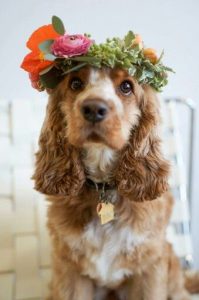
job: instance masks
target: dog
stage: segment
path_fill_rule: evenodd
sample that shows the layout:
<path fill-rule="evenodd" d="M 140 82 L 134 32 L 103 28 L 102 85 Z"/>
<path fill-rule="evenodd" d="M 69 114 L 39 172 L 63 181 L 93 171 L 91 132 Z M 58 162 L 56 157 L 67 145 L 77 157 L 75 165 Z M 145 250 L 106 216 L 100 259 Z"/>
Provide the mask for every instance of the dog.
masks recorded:
<path fill-rule="evenodd" d="M 161 141 L 157 131 L 160 123 L 159 104 L 155 92 L 149 85 L 140 84 L 124 70 L 119 68 L 110 69 L 105 67 L 100 69 L 89 66 L 85 66 L 79 70 L 68 74 L 54 90 L 50 90 L 45 120 L 41 132 L 39 142 L 39 150 L 36 155 L 36 166 L 34 176 L 36 190 L 46 195 L 49 202 L 48 215 L 48 226 L 52 241 L 52 277 L 49 300 L 142 300 L 189 300 L 190 296 L 185 287 L 185 278 L 179 262 L 165 236 L 165 232 L 172 211 L 173 199 L 168 187 L 169 165 L 161 153 Z"/>

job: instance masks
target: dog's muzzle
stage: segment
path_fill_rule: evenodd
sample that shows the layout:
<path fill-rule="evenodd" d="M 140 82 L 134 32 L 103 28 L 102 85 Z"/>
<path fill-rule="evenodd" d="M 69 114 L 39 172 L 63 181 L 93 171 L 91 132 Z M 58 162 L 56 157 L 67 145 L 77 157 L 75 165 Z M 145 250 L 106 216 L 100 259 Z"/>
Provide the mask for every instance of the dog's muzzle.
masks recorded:
<path fill-rule="evenodd" d="M 84 101 L 84 102 L 81 107 L 81 112 L 85 120 L 89 122 L 94 123 L 103 121 L 106 117 L 108 113 L 109 109 L 105 102 L 104 102 L 100 100 L 91 99 Z"/>

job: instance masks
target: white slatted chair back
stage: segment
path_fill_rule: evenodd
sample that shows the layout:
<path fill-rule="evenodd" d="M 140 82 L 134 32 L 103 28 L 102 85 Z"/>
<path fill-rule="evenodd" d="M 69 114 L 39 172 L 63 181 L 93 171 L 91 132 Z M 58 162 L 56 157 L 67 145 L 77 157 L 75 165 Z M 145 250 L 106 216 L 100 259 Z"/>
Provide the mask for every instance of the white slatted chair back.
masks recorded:
<path fill-rule="evenodd" d="M 12 299 L 11 292 L 14 286 L 16 299 L 42 299 L 46 296 L 47 290 L 47 285 L 50 275 L 50 246 L 49 239 L 45 224 L 46 222 L 46 203 L 41 195 L 33 190 L 33 184 L 30 178 L 33 172 L 34 158 L 34 154 L 37 148 L 38 137 L 45 113 L 46 101 L 28 100 L 17 99 L 10 101 L 0 99 L 0 212 L 1 216 L 0 221 L 0 299 Z M 179 129 L 176 112 L 176 101 L 167 101 L 164 106 L 164 147 L 166 155 L 173 163 L 173 174 L 170 180 L 173 193 L 175 197 L 175 205 L 168 231 L 168 237 L 172 242 L 177 253 L 185 261 L 192 259 L 192 249 L 190 235 L 190 218 L 186 187 L 185 169 L 182 158 L 179 134 Z"/>
<path fill-rule="evenodd" d="M 164 138 L 163 149 L 166 156 L 171 163 L 171 171 L 170 184 L 173 195 L 175 199 L 174 207 L 169 227 L 168 226 L 167 235 L 168 239 L 173 245 L 176 252 L 181 259 L 183 266 L 188 267 L 192 265 L 192 261 L 193 253 L 190 226 L 190 203 L 191 199 L 188 198 L 188 190 L 191 196 L 191 183 L 187 178 L 192 175 L 192 165 L 190 165 L 188 169 L 190 171 L 186 175 L 186 169 L 183 157 L 183 150 L 182 141 L 180 133 L 180 126 L 178 114 L 178 108 L 180 99 L 167 99 L 162 106 L 163 128 L 163 140 Z M 193 134 L 191 134 L 191 140 L 189 140 L 190 145 L 192 145 Z M 192 164 L 191 153 L 189 153 L 190 156 L 189 163 Z M 193 130 L 192 125 L 189 129 Z M 190 121 L 194 121 L 191 118 Z"/>

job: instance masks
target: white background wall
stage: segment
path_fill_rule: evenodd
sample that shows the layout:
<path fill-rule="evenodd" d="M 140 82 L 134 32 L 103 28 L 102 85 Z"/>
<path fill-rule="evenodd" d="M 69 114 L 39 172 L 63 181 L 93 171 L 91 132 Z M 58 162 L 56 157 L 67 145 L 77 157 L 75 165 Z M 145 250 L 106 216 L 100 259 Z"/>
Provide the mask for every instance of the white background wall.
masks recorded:
<path fill-rule="evenodd" d="M 165 57 L 164 61 L 176 71 L 175 75 L 170 76 L 170 82 L 164 91 L 163 96 L 179 96 L 194 98 L 198 106 L 199 91 L 199 0 L 80 0 L 45 0 L 41 1 L 37 0 L 0 0 L 0 71 L 0 98 L 34 98 L 39 102 L 39 98 L 47 96 L 44 94 L 40 94 L 31 88 L 26 73 L 19 68 L 22 59 L 27 52 L 25 45 L 26 40 L 33 30 L 44 24 L 50 23 L 51 16 L 55 14 L 61 17 L 65 24 L 68 32 L 73 33 L 82 33 L 86 32 L 91 33 L 97 42 L 103 41 L 106 37 L 115 35 L 122 36 L 130 29 L 142 35 L 147 46 L 151 46 L 159 50 L 165 49 Z M 199 184 L 198 180 L 199 174 L 199 118 L 197 118 L 194 166 L 193 195 L 192 220 L 193 240 L 195 252 L 196 266 L 199 267 L 199 198 Z M 183 138 L 187 129 L 185 112 L 182 112 L 181 121 L 181 129 Z M 186 139 L 184 139 L 184 148 L 186 148 Z"/>

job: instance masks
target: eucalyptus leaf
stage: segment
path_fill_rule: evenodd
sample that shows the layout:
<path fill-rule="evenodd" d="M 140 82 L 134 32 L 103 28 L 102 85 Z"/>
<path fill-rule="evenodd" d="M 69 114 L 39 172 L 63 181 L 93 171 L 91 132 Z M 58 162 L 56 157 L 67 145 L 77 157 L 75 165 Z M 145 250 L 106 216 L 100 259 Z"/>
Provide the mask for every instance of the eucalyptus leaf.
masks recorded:
<path fill-rule="evenodd" d="M 149 78 L 153 78 L 154 76 L 154 72 L 150 70 L 145 70 L 144 72 L 146 77 Z"/>
<path fill-rule="evenodd" d="M 76 56 L 78 57 L 69 58 L 73 61 L 77 61 L 82 62 L 92 63 L 99 62 L 100 60 L 100 59 L 96 57 L 82 56 Z"/>
<path fill-rule="evenodd" d="M 50 66 L 47 68 L 43 70 L 39 73 L 40 76 L 45 74 L 49 72 L 54 66 L 52 66 L 54 65 Z"/>
<path fill-rule="evenodd" d="M 132 65 L 128 70 L 130 76 L 134 76 L 136 72 L 136 67 Z"/>
<path fill-rule="evenodd" d="M 79 64 L 73 67 L 66 70 L 61 74 L 64 75 L 65 75 L 72 72 L 77 71 L 83 67 L 87 65 L 87 63 L 81 63 L 83 64 Z"/>
<path fill-rule="evenodd" d="M 131 31 L 129 31 L 125 37 L 124 39 L 125 47 L 127 47 L 127 48 L 131 46 L 132 44 L 132 42 L 135 38 L 135 34 Z"/>
<path fill-rule="evenodd" d="M 115 63 L 114 59 L 110 58 L 109 57 L 108 61 L 107 61 L 110 67 L 113 68 Z"/>
<path fill-rule="evenodd" d="M 39 49 L 44 53 L 50 53 L 51 51 L 51 46 L 54 42 L 54 40 L 50 39 L 49 40 L 45 40 L 45 41 L 39 44 Z"/>
<path fill-rule="evenodd" d="M 164 50 L 162 50 L 162 51 L 159 58 L 158 59 L 157 63 L 159 63 L 162 59 L 164 55 Z"/>
<path fill-rule="evenodd" d="M 54 89 L 61 81 L 63 78 L 64 77 L 60 76 L 60 71 L 59 71 L 55 68 L 51 68 L 49 71 L 43 74 L 40 73 L 40 80 L 42 85 L 46 88 Z"/>
<path fill-rule="evenodd" d="M 44 55 L 45 60 L 52 61 L 54 61 L 57 57 L 50 53 L 48 53 Z"/>
<path fill-rule="evenodd" d="M 131 61 L 127 58 L 125 58 L 124 61 L 124 67 L 126 68 L 130 68 L 131 66 Z"/>
<path fill-rule="evenodd" d="M 167 71 L 174 73 L 176 72 L 171 68 L 166 66 L 163 66 L 164 70 Z"/>
<path fill-rule="evenodd" d="M 52 19 L 52 24 L 54 29 L 58 34 L 63 35 L 64 35 L 65 31 L 65 29 L 64 25 L 62 21 L 59 17 L 55 16 L 53 16 Z"/>

